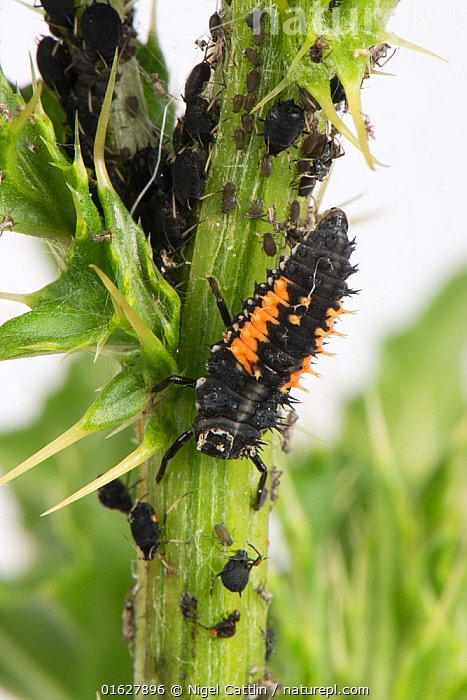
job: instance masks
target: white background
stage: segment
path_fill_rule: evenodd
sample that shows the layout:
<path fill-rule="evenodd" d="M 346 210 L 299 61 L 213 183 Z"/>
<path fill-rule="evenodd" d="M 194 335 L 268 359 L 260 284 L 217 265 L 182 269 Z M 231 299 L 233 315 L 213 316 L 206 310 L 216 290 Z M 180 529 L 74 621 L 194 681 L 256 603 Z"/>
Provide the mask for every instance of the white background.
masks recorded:
<path fill-rule="evenodd" d="M 325 208 L 337 206 L 361 194 L 358 200 L 345 206 L 358 241 L 355 259 L 361 269 L 351 282 L 363 291 L 349 303 L 359 313 L 346 318 L 339 329 L 349 336 L 332 342 L 337 358 L 320 360 L 321 380 L 313 379 L 307 385 L 310 391 L 301 408 L 302 439 L 331 439 L 337 434 L 343 398 L 357 391 L 375 375 L 380 344 L 388 334 L 402 328 L 415 318 L 454 272 L 466 266 L 467 252 L 466 217 L 462 214 L 467 192 L 465 171 L 467 159 L 465 120 L 466 113 L 467 13 L 463 0 L 441 3 L 437 0 L 402 0 L 389 26 L 393 32 L 446 58 L 449 64 L 402 48 L 383 69 L 397 77 L 372 76 L 362 91 L 363 111 L 370 116 L 377 140 L 369 142 L 374 155 L 390 167 L 371 172 L 358 152 L 345 142 L 345 157 L 337 161 L 326 195 Z M 5 431 L 31 421 L 41 407 L 45 395 L 57 387 L 63 379 L 66 363 L 51 357 L 0 363 L 0 431 Z M 209 16 L 215 9 L 214 1 L 188 0 L 160 0 L 157 11 L 161 42 L 173 76 L 170 93 L 178 97 L 190 68 L 201 59 L 193 41 L 206 32 Z M 37 38 L 48 31 L 39 11 L 29 10 L 12 0 L 0 0 L 0 61 L 8 78 L 24 84 L 30 81 L 28 50 L 34 57 Z M 39 288 L 55 277 L 48 253 L 24 236 L 5 232 L 0 238 L 0 291 L 29 292 Z M 27 539 L 18 531 L 18 540 L 6 535 L 5 524 L 18 516 L 4 486 L 0 493 L 0 574 L 13 575 L 19 568 L 18 549 L 23 544 L 27 553 Z M 0 323 L 24 311 L 25 307 L 0 300 Z M 150 0 L 139 0 L 138 28 L 149 26 Z M 16 465 L 0 465 L 2 472 Z"/>

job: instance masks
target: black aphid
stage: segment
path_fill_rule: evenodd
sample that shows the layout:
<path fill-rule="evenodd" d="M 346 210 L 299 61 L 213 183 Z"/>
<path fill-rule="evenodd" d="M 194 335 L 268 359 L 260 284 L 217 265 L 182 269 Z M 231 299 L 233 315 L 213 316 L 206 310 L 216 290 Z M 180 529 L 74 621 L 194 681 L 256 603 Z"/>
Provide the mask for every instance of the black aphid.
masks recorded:
<path fill-rule="evenodd" d="M 247 48 L 246 50 L 245 48 L 244 54 L 247 59 L 254 67 L 258 67 L 261 65 L 261 61 L 256 50 L 255 50 L 251 48 Z"/>
<path fill-rule="evenodd" d="M 290 207 L 289 220 L 291 223 L 295 223 L 299 220 L 300 216 L 300 203 L 296 200 L 295 200 L 291 203 Z"/>
<path fill-rule="evenodd" d="M 326 134 L 317 132 L 309 135 L 305 137 L 301 144 L 301 152 L 305 157 L 314 159 L 320 157 L 327 139 Z"/>
<path fill-rule="evenodd" d="M 168 542 L 160 540 L 165 525 L 166 515 L 165 515 L 162 527 L 160 527 L 158 518 L 152 506 L 146 502 L 137 502 L 129 513 L 128 518 L 130 525 L 133 538 L 136 544 L 142 552 L 144 561 L 152 561 L 155 557 L 158 549 L 161 544 L 165 544 Z"/>
<path fill-rule="evenodd" d="M 316 183 L 316 178 L 314 174 L 314 169 L 312 166 L 309 171 L 302 174 L 299 180 L 298 187 L 298 196 L 303 197 L 309 197 L 312 193 Z"/>
<path fill-rule="evenodd" d="M 194 66 L 185 83 L 185 99 L 199 95 L 203 90 L 206 84 L 210 80 L 211 72 L 211 67 L 208 61 L 204 61 Z"/>
<path fill-rule="evenodd" d="M 56 89 L 61 99 L 65 99 L 69 93 L 71 88 L 71 81 L 69 77 L 65 72 L 66 68 L 71 64 L 71 59 L 66 49 L 62 44 L 50 37 L 44 37 L 37 46 L 36 58 L 38 67 L 44 81 L 50 89 Z"/>
<path fill-rule="evenodd" d="M 233 540 L 228 530 L 225 525 L 221 524 L 216 524 L 214 527 L 216 535 L 219 541 L 226 546 L 230 546 L 233 544 Z"/>
<path fill-rule="evenodd" d="M 235 143 L 235 147 L 239 150 L 243 149 L 245 147 L 246 139 L 246 134 L 244 130 L 240 128 L 236 129 L 233 135 L 234 143 Z"/>
<path fill-rule="evenodd" d="M 236 187 L 234 183 L 229 182 L 224 185 L 223 194 L 222 213 L 228 213 L 234 210 L 238 203 L 235 197 Z"/>
<path fill-rule="evenodd" d="M 244 106 L 246 111 L 251 111 L 254 107 L 257 101 L 257 94 L 253 92 L 249 92 L 246 96 Z"/>
<path fill-rule="evenodd" d="M 179 606 L 184 617 L 192 620 L 196 620 L 198 616 L 197 613 L 197 607 L 198 601 L 196 597 L 192 596 L 187 592 L 182 594 L 179 602 Z"/>
<path fill-rule="evenodd" d="M 331 96 L 333 104 L 338 104 L 346 101 L 346 95 L 345 90 L 340 80 L 336 74 L 330 81 Z"/>
<path fill-rule="evenodd" d="M 247 134 L 251 134 L 253 130 L 253 120 L 250 114 L 249 114 L 245 112 L 241 116 L 241 123 L 244 130 Z"/>
<path fill-rule="evenodd" d="M 197 624 L 207 630 L 211 630 L 211 636 L 222 638 L 231 638 L 236 632 L 236 624 L 240 619 L 240 613 L 237 609 L 231 613 L 214 626 L 206 626 L 197 620 L 196 607 L 194 614 L 190 614 L 189 608 L 187 609 L 187 604 L 189 605 L 188 598 L 184 600 L 184 596 L 190 597 L 189 594 L 184 594 L 179 604 L 182 609 L 182 613 L 184 616 Z M 188 611 L 188 615 L 186 612 L 186 608 Z"/>
<path fill-rule="evenodd" d="M 155 151 L 157 156 L 157 150 L 149 145 L 137 150 L 129 161 L 128 188 L 132 194 L 132 200 L 134 200 L 146 186 L 151 177 L 152 173 L 150 168 L 149 161 L 152 152 Z M 156 186 L 153 182 L 146 192 L 142 201 L 147 201 L 153 196 L 156 190 Z M 133 206 L 133 201 L 129 201 L 129 207 Z"/>
<path fill-rule="evenodd" d="M 204 193 L 206 182 L 206 176 L 202 159 L 194 150 L 188 149 L 177 155 L 174 162 L 172 175 L 173 177 L 173 186 L 175 194 L 182 204 L 192 207 L 200 198 Z"/>
<path fill-rule="evenodd" d="M 310 49 L 309 56 L 311 60 L 315 63 L 321 63 L 323 60 L 323 49 L 329 48 L 322 37 L 318 36 Z"/>
<path fill-rule="evenodd" d="M 341 102 L 347 102 L 347 96 L 345 93 L 344 87 L 339 79 L 337 75 L 329 81 L 329 85 L 331 89 L 331 98 L 335 105 Z"/>
<path fill-rule="evenodd" d="M 128 488 L 120 479 L 116 479 L 98 489 L 98 498 L 101 505 L 109 509 L 118 510 L 124 513 L 128 513 L 133 508 L 133 501 Z"/>
<path fill-rule="evenodd" d="M 266 38 L 266 33 L 262 28 L 258 33 L 254 32 L 253 35 L 253 39 L 254 43 L 258 46 L 261 46 L 264 42 Z"/>
<path fill-rule="evenodd" d="M 255 69 L 248 72 L 246 79 L 246 85 L 248 93 L 253 93 L 259 85 L 260 81 L 260 73 Z"/>
<path fill-rule="evenodd" d="M 306 126 L 304 110 L 291 99 L 283 102 L 279 101 L 272 106 L 265 118 L 263 134 L 270 155 L 276 156 L 294 144 Z"/>
<path fill-rule="evenodd" d="M 184 116 L 177 123 L 174 129 L 172 137 L 173 147 L 176 154 L 183 152 L 187 147 L 193 146 L 193 140 L 185 127 L 184 122 Z"/>
<path fill-rule="evenodd" d="M 224 618 L 218 623 L 212 627 L 206 627 L 206 629 L 211 629 L 211 635 L 220 638 L 229 638 L 233 636 L 236 632 L 236 624 L 240 619 L 240 612 L 236 610 Z"/>
<path fill-rule="evenodd" d="M 268 14 L 266 10 L 262 9 L 258 9 L 260 10 L 255 10 L 247 16 L 245 20 L 248 27 L 254 31 L 258 32 L 261 26 Z"/>
<path fill-rule="evenodd" d="M 210 16 L 209 23 L 209 29 L 213 42 L 216 42 L 223 37 L 224 32 L 222 22 L 220 15 L 217 12 Z"/>
<path fill-rule="evenodd" d="M 75 10 L 73 0 L 41 0 L 41 4 L 46 14 L 45 20 L 49 25 L 51 32 L 59 37 L 61 34 L 60 28 L 72 29 L 74 24 Z"/>
<path fill-rule="evenodd" d="M 244 95 L 240 94 L 235 94 L 232 100 L 232 112 L 237 113 L 241 111 L 243 107 L 244 103 Z"/>
<path fill-rule="evenodd" d="M 277 245 L 271 233 L 266 231 L 263 236 L 263 249 L 266 255 L 270 257 L 275 257 L 277 254 Z"/>
<path fill-rule="evenodd" d="M 263 216 L 264 202 L 263 200 L 259 199 L 250 207 L 249 213 L 246 215 L 246 218 L 259 219 Z"/>
<path fill-rule="evenodd" d="M 220 577 L 223 585 L 232 592 L 238 592 L 239 596 L 246 587 L 252 567 L 259 565 L 263 559 L 262 555 L 258 551 L 253 545 L 249 545 L 258 555 L 256 559 L 249 557 L 247 551 L 243 550 L 237 550 L 234 555 L 229 558 L 222 571 L 215 577 L 210 590 L 211 594 L 215 583 L 218 577 Z"/>
<path fill-rule="evenodd" d="M 81 35 L 87 46 L 94 52 L 102 57 L 106 63 L 112 63 L 116 48 L 121 48 L 123 36 L 123 29 L 121 20 L 118 12 L 109 5 L 95 2 L 86 8 L 81 18 Z"/>
<path fill-rule="evenodd" d="M 261 167 L 260 167 L 262 175 L 267 178 L 273 175 L 273 164 L 272 160 L 270 156 L 264 156 L 261 162 Z"/>
<path fill-rule="evenodd" d="M 333 160 L 342 155 L 339 145 L 333 139 L 328 137 L 325 142 L 319 155 L 313 161 L 316 179 L 322 182 L 328 174 L 330 170 Z"/>
<path fill-rule="evenodd" d="M 207 147 L 212 139 L 212 131 L 214 127 L 214 120 L 210 111 L 208 101 L 199 96 L 192 96 L 185 99 L 186 105 L 186 111 L 182 121 L 183 127 L 189 134 L 193 140 L 198 142 L 202 146 Z"/>
<path fill-rule="evenodd" d="M 148 167 L 148 176 L 152 178 L 159 159 L 159 163 L 157 168 L 157 172 L 153 182 L 154 185 L 167 194 L 171 191 L 172 185 L 172 164 L 169 159 L 169 152 L 162 148 L 160 154 L 160 160 L 159 157 L 159 146 L 157 145 L 149 150 L 147 163 Z"/>

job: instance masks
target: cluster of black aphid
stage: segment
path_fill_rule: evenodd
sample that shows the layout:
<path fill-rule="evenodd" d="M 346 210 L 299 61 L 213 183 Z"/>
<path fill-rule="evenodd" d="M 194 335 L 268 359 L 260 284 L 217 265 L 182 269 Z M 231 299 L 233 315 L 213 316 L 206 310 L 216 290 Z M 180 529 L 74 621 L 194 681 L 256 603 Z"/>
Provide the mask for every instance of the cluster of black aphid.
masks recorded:
<path fill-rule="evenodd" d="M 160 559 L 159 546 L 169 543 L 172 540 L 162 540 L 168 513 L 178 502 L 174 503 L 165 514 L 161 526 L 153 507 L 148 502 L 140 501 L 134 502 L 127 484 L 118 478 L 97 489 L 99 502 L 106 508 L 123 512 L 127 517 L 135 544 L 140 550 L 144 561 L 153 561 L 157 555 Z M 228 557 L 225 566 L 214 578 L 210 589 L 211 595 L 215 583 L 218 577 L 227 590 L 241 594 L 248 584 L 251 569 L 257 566 L 263 561 L 263 557 L 253 545 L 248 545 L 257 553 L 256 557 L 250 558 L 245 550 L 236 550 L 232 556 Z M 198 621 L 197 606 L 197 599 L 185 592 L 180 601 L 180 607 L 184 617 L 211 631 L 211 635 L 221 638 L 232 637 L 236 631 L 236 624 L 240 618 L 240 613 L 236 610 L 215 625 L 207 626 Z M 126 641 L 132 642 L 134 633 L 134 600 L 132 594 L 126 598 L 122 616 L 123 622 L 123 636 Z M 224 524 L 215 524 L 214 530 L 219 542 L 229 548 L 234 541 Z M 269 660 L 268 643 L 266 639 L 266 659 Z M 167 569 L 172 569 L 162 560 Z"/>
<path fill-rule="evenodd" d="M 120 61 L 128 60 L 135 52 L 132 43 L 135 33 L 132 27 L 133 11 L 129 11 L 122 21 L 118 12 L 107 3 L 95 2 L 76 11 L 74 0 L 41 0 L 50 31 L 57 38 L 43 37 L 37 47 L 37 65 L 44 81 L 50 88 L 55 90 L 65 113 L 67 121 L 71 128 L 68 144 L 72 156 L 74 138 L 73 129 L 76 119 L 79 127 L 81 149 L 85 163 L 90 168 L 93 164 L 93 148 L 97 125 L 115 53 L 118 48 Z M 115 176 L 115 187 L 122 191 L 123 180 Z M 112 177 L 119 170 L 108 167 Z"/>
<path fill-rule="evenodd" d="M 166 275 L 183 261 L 183 247 L 197 227 L 197 204 L 205 193 L 208 165 L 219 120 L 219 101 L 208 98 L 213 92 L 213 74 L 227 57 L 226 36 L 229 31 L 226 16 L 216 11 L 209 20 L 210 40 L 203 43 L 204 57 L 191 71 L 185 83 L 183 99 L 186 108 L 173 130 L 158 136 L 156 127 L 152 128 L 152 142 L 130 154 L 126 147 L 117 153 L 106 146 L 106 165 L 113 184 L 125 204 L 150 238 L 156 262 Z M 94 0 L 77 8 L 72 0 L 43 0 L 42 6 L 53 37 L 44 37 L 38 44 L 37 62 L 44 81 L 57 94 L 69 125 L 68 148 L 72 157 L 75 119 L 79 128 L 81 150 L 87 167 L 93 168 L 93 146 L 100 112 L 116 50 L 118 54 L 117 82 L 121 65 L 134 54 L 133 9 L 121 17 L 107 2 Z M 258 99 L 257 91 L 261 82 L 262 48 L 267 36 L 268 13 L 264 10 L 256 10 L 246 17 L 247 26 L 251 29 L 253 45 L 243 49 L 243 59 L 249 68 L 245 75 L 245 92 L 233 97 L 232 112 L 241 116 L 234 119 L 231 137 L 237 149 L 242 150 L 252 137 L 261 136 L 257 125 L 262 122 L 265 153 L 260 157 L 260 173 L 269 178 L 273 171 L 273 159 L 296 144 L 303 134 L 297 177 L 298 196 L 309 197 L 317 180 L 323 180 L 340 151 L 332 136 L 319 133 L 313 114 L 320 107 L 308 94 L 301 107 L 291 99 L 274 103 L 262 119 L 250 114 Z M 221 212 L 228 215 L 238 206 L 236 182 L 227 182 L 222 189 Z M 264 236 L 264 251 L 271 256 L 278 254 L 275 242 L 270 232 Z M 127 97 L 126 106 L 131 117 L 138 118 L 139 107 L 137 97 Z M 346 98 L 336 75 L 331 82 L 336 103 Z M 309 53 L 317 61 L 326 47 L 321 44 Z M 167 100 L 167 92 L 160 99 Z"/>

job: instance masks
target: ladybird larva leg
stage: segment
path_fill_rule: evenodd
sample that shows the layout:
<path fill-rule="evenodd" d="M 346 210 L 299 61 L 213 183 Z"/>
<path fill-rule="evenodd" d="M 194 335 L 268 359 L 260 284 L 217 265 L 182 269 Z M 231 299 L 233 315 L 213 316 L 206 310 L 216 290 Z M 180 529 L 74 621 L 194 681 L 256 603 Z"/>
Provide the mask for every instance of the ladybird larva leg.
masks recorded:
<path fill-rule="evenodd" d="M 179 437 L 167 451 L 163 457 L 161 463 L 159 470 L 156 476 L 156 483 L 160 483 L 165 473 L 169 460 L 174 457 L 179 450 L 193 435 L 193 428 L 192 428 L 181 435 Z"/>
<path fill-rule="evenodd" d="M 188 386 L 194 388 L 196 384 L 196 380 L 190 378 L 177 375 L 173 375 L 168 377 L 164 380 L 152 388 L 152 394 L 154 395 L 162 391 L 170 384 L 175 384 L 184 386 Z"/>
<path fill-rule="evenodd" d="M 232 320 L 225 301 L 221 292 L 217 281 L 212 277 L 207 277 L 212 292 L 216 300 L 216 303 L 220 313 L 222 319 L 226 327 L 229 328 L 232 324 Z"/>
<path fill-rule="evenodd" d="M 251 461 L 253 462 L 258 470 L 261 474 L 257 489 L 255 500 L 252 508 L 256 511 L 260 510 L 264 502 L 267 492 L 265 489 L 265 484 L 267 479 L 268 473 L 267 467 L 262 461 L 257 453 L 250 456 Z"/>

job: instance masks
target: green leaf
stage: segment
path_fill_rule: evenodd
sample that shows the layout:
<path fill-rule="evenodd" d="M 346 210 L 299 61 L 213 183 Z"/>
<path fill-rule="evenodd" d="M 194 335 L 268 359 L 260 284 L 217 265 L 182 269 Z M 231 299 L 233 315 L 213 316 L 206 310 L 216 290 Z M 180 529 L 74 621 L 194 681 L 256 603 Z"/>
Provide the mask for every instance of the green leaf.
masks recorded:
<path fill-rule="evenodd" d="M 101 339 L 107 336 L 112 318 L 112 307 L 108 305 L 108 295 L 91 269 L 84 269 L 79 265 L 70 265 L 69 269 L 62 273 L 59 279 L 34 294 L 25 297 L 25 301 L 33 307 L 31 311 L 7 321 L 0 328 L 0 359 L 7 359 L 79 350 L 91 346 L 97 346 Z M 137 343 L 128 336 L 125 341 L 121 332 L 115 343 L 120 353 L 137 349 Z"/>
<path fill-rule="evenodd" d="M 0 192 L 0 211 L 3 216 L 10 215 L 14 221 L 14 229 L 19 232 L 52 240 L 63 245 L 70 245 L 75 229 L 75 212 L 66 177 L 74 185 L 73 168 L 58 149 L 51 121 L 42 109 L 39 100 L 40 93 L 38 89 L 27 107 L 19 91 L 15 93 L 0 70 L 0 101 L 7 106 L 0 118 L 0 168 L 4 176 Z"/>

